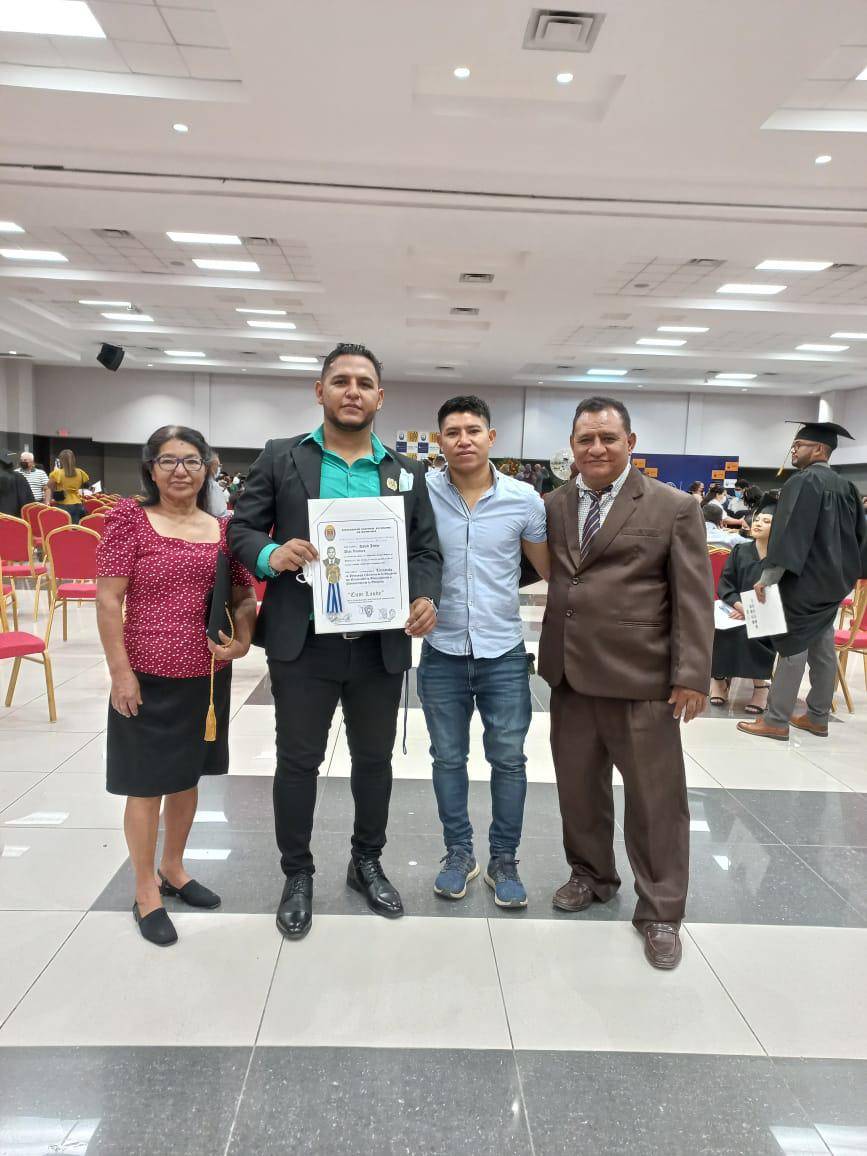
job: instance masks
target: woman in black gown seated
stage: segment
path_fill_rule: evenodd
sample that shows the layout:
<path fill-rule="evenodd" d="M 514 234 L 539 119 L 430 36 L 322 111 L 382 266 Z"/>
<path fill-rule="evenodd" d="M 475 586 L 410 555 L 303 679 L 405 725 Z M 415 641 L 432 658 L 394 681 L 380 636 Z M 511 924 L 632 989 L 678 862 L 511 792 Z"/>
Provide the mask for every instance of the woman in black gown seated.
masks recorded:
<path fill-rule="evenodd" d="M 753 696 L 744 709 L 750 714 L 761 714 L 766 709 L 769 685 L 776 653 L 768 639 L 749 639 L 744 628 L 715 631 L 710 696 L 711 705 L 721 706 L 727 703 L 731 679 L 744 678 L 753 680 Z M 753 514 L 750 530 L 752 540 L 734 546 L 725 564 L 718 586 L 718 598 L 732 608 L 732 617 L 743 621 L 744 615 L 740 595 L 742 591 L 750 590 L 759 578 L 766 554 L 776 501 L 767 494 Z"/>

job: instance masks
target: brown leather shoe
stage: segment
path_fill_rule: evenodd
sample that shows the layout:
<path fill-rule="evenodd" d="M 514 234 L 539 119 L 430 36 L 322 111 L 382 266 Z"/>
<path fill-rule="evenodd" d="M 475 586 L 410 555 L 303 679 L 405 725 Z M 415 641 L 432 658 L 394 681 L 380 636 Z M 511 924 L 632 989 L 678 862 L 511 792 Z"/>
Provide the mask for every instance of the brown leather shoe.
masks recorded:
<path fill-rule="evenodd" d="M 828 737 L 828 726 L 814 723 L 809 718 L 808 714 L 804 714 L 790 717 L 790 723 L 795 727 L 818 737 Z"/>
<path fill-rule="evenodd" d="M 594 893 L 587 883 L 574 875 L 553 894 L 553 906 L 558 909 L 569 912 L 576 912 L 584 910 L 590 907 L 594 900 Z"/>
<path fill-rule="evenodd" d="M 738 730 L 748 734 L 780 741 L 788 741 L 789 736 L 788 729 L 783 727 L 770 726 L 765 720 L 760 718 L 752 722 L 740 721 L 737 725 Z"/>
<path fill-rule="evenodd" d="M 644 952 L 647 959 L 655 968 L 666 970 L 674 969 L 680 963 L 682 956 L 682 947 L 679 935 L 679 930 L 672 924 L 664 922 L 651 922 L 646 924 L 641 932 L 644 938 Z"/>

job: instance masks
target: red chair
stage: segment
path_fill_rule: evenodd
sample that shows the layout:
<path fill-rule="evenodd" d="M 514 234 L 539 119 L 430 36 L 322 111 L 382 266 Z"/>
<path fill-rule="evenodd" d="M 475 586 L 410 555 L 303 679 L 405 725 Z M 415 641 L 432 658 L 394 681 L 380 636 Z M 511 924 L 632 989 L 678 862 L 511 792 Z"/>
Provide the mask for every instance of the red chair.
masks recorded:
<path fill-rule="evenodd" d="M 34 547 L 41 548 L 42 540 L 38 520 L 38 514 L 40 510 L 50 508 L 47 503 L 34 501 L 25 505 L 21 509 L 21 518 L 28 522 L 32 530 Z"/>
<path fill-rule="evenodd" d="M 708 546 L 708 554 L 710 559 L 713 578 L 713 586 L 715 597 L 717 594 L 719 581 L 726 562 L 730 554 L 730 550 L 724 547 Z"/>
<path fill-rule="evenodd" d="M 846 671 L 849 653 L 861 654 L 864 663 L 865 685 L 867 685 L 867 579 L 862 579 L 857 583 L 853 597 L 853 613 L 851 623 L 846 629 L 836 629 L 834 638 L 837 661 L 837 680 L 841 687 L 849 713 L 854 713 L 851 695 L 846 679 Z"/>
<path fill-rule="evenodd" d="M 0 558 L 6 559 L 0 568 L 0 576 L 12 579 L 13 589 L 15 578 L 32 579 L 35 583 L 34 610 L 34 620 L 38 619 L 38 607 L 40 590 L 47 573 L 47 568 L 44 564 L 36 562 L 34 557 L 33 536 L 30 525 L 26 520 L 8 515 L 0 514 Z M 17 605 L 17 591 L 14 597 Z"/>
<path fill-rule="evenodd" d="M 18 631 L 18 611 L 17 598 L 14 584 L 0 582 L 0 630 L 4 631 L 8 631 L 7 607 L 11 608 L 13 620 L 14 630 Z"/>
<path fill-rule="evenodd" d="M 61 601 L 63 608 L 63 640 L 67 641 L 68 631 L 67 601 L 95 601 L 97 592 L 96 579 L 96 550 L 101 537 L 93 530 L 80 526 L 66 525 L 52 531 L 46 538 L 46 550 L 50 568 L 51 590 L 51 601 L 45 642 L 48 646 L 57 603 Z"/>
<path fill-rule="evenodd" d="M 72 517 L 62 506 L 52 506 L 38 512 L 37 518 L 40 529 L 40 536 L 44 547 L 48 534 L 55 529 L 72 524 Z"/>
<path fill-rule="evenodd" d="M 49 718 L 52 723 L 57 719 L 52 665 L 44 641 L 34 635 L 16 630 L 10 632 L 2 602 L 0 602 L 0 660 L 13 659 L 14 663 L 5 701 L 6 707 L 11 707 L 22 660 L 40 662 L 44 668 L 49 709 Z"/>
<path fill-rule="evenodd" d="M 81 501 L 87 515 L 97 512 L 101 509 L 102 503 L 99 498 L 86 498 Z"/>
<path fill-rule="evenodd" d="M 102 537 L 104 531 L 107 513 L 99 513 L 95 512 L 82 518 L 79 524 L 84 527 L 92 530 Z"/>

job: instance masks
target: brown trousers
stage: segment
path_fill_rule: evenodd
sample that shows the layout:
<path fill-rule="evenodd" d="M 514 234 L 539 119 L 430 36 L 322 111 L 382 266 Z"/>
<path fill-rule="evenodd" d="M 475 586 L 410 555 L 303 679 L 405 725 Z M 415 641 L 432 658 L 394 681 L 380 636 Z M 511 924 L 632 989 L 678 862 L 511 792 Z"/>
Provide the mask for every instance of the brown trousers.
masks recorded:
<path fill-rule="evenodd" d="M 613 850 L 614 824 L 612 770 L 615 763 L 624 780 L 625 796 L 624 830 L 627 854 L 633 871 L 638 900 L 632 922 L 640 928 L 648 921 L 665 921 L 678 926 L 684 914 L 689 874 L 689 813 L 679 724 L 672 716 L 673 707 L 664 701 L 636 701 L 586 696 L 576 693 L 564 679 L 551 693 L 551 741 L 563 827 L 564 852 L 575 876 L 587 883 L 601 902 L 612 898 L 620 886 Z"/>

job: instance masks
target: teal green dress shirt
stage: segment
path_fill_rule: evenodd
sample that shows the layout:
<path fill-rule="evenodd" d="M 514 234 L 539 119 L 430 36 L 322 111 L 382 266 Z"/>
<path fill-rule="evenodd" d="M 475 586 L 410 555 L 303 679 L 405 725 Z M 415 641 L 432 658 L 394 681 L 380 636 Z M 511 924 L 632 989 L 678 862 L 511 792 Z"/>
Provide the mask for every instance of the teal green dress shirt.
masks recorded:
<path fill-rule="evenodd" d="M 322 461 L 320 479 L 320 497 L 326 499 L 367 497 L 380 495 L 379 465 L 389 452 L 375 434 L 371 433 L 372 453 L 348 465 L 340 456 L 325 448 L 323 427 L 322 425 L 298 444 L 313 441 L 322 449 Z M 272 542 L 263 547 L 258 556 L 256 568 L 257 578 L 264 579 L 277 577 L 279 573 L 272 569 L 268 561 L 272 552 L 278 548 L 278 543 Z"/>

